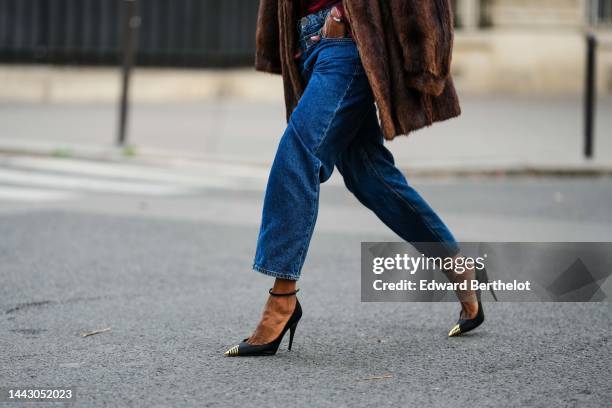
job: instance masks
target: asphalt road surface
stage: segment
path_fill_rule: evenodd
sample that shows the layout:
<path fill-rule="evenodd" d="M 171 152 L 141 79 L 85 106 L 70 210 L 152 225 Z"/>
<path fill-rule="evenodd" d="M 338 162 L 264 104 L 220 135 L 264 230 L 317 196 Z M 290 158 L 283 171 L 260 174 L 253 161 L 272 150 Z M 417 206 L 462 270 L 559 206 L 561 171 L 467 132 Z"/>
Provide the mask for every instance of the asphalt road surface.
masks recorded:
<path fill-rule="evenodd" d="M 610 332 L 612 320 L 610 303 L 549 304 L 541 303 L 486 303 L 487 321 L 478 332 L 450 340 L 446 336 L 459 310 L 454 304 L 370 304 L 360 303 L 359 250 L 361 240 L 397 240 L 334 179 L 323 188 L 319 221 L 300 284 L 304 317 L 298 328 L 293 351 L 287 353 L 285 341 L 276 357 L 239 359 L 223 358 L 224 350 L 249 335 L 259 315 L 271 279 L 250 271 L 267 169 L 235 165 L 159 166 L 96 163 L 43 158 L 5 157 L 0 159 L 0 387 L 75 387 L 78 406 L 238 406 L 242 407 L 393 406 L 446 407 L 566 406 L 589 407 L 609 406 L 612 397 Z M 412 180 L 462 240 L 612 241 L 612 181 L 608 178 L 579 179 L 472 178 Z M 105 331 L 85 338 L 80 334 L 109 328 Z"/>

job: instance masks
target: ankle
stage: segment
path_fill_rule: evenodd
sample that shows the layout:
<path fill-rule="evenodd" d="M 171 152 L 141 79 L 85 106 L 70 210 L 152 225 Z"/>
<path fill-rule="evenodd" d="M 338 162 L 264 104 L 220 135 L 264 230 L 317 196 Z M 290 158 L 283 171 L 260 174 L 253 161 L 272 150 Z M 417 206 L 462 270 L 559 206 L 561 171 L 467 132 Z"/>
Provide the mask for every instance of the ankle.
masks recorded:
<path fill-rule="evenodd" d="M 272 312 L 284 315 L 290 315 L 295 308 L 296 300 L 295 296 L 286 297 L 282 297 L 270 296 L 268 300 L 267 307 Z"/>
<path fill-rule="evenodd" d="M 290 293 L 295 291 L 297 287 L 297 281 L 284 279 L 276 278 L 273 286 L 272 288 L 272 292 L 281 294 L 284 293 Z"/>
<path fill-rule="evenodd" d="M 468 319 L 473 319 L 478 314 L 479 308 L 478 302 L 461 302 L 461 304 L 464 316 Z"/>

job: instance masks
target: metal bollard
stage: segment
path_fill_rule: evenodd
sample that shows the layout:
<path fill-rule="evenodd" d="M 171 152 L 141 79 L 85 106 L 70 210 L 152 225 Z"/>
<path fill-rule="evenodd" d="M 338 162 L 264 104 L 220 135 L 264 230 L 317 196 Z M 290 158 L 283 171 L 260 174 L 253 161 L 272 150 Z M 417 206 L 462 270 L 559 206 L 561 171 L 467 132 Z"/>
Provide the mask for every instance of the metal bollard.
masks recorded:
<path fill-rule="evenodd" d="M 131 72 L 133 68 L 137 44 L 137 39 L 138 29 L 140 25 L 140 18 L 137 11 L 137 0 L 125 0 L 122 2 L 123 14 L 123 30 L 121 38 L 122 44 L 122 82 L 119 117 L 119 125 L 117 143 L 119 146 L 123 146 L 127 139 L 127 130 L 129 110 L 129 92 Z"/>
<path fill-rule="evenodd" d="M 594 152 L 594 129 L 595 121 L 596 99 L 596 57 L 597 39 L 593 33 L 588 33 L 586 38 L 587 48 L 586 62 L 585 83 L 585 94 L 584 98 L 585 110 L 584 126 L 585 124 L 584 145 L 584 154 L 587 159 L 592 159 Z"/>

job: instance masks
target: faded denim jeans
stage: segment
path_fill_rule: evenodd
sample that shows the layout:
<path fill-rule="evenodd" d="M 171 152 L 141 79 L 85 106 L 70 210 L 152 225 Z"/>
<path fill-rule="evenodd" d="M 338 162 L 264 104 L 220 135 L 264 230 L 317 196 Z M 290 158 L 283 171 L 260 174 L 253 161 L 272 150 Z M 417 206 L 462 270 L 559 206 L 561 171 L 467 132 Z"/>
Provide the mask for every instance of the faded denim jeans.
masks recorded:
<path fill-rule="evenodd" d="M 309 41 L 310 36 L 319 33 L 326 15 L 326 11 L 308 16 L 300 22 L 300 35 L 303 52 L 299 62 L 303 79 L 307 85 L 282 137 L 269 176 L 253 269 L 274 277 L 295 280 L 299 279 L 317 219 L 320 185 L 329 179 L 335 167 L 340 171 L 347 187 L 361 203 L 374 212 L 391 230 L 428 256 L 454 256 L 459 252 L 457 243 L 446 225 L 414 188 L 410 186 L 400 170 L 395 166 L 392 154 L 383 146 L 384 139 L 378 121 L 373 95 L 355 44 L 351 38 L 322 38 L 318 43 Z M 436 247 L 437 254 L 427 252 Z M 438 253 L 441 247 L 445 254 Z"/>

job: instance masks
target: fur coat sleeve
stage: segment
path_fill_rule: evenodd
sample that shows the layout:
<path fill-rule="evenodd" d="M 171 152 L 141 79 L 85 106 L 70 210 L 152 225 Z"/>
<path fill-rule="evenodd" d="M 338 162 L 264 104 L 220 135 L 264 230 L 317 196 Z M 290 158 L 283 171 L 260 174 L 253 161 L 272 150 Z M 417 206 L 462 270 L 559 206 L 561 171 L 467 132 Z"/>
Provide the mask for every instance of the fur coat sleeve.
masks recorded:
<path fill-rule="evenodd" d="M 393 25 L 392 35 L 395 35 L 402 50 L 403 65 L 409 79 L 408 85 L 424 93 L 435 95 L 440 95 L 445 87 L 446 81 L 450 74 L 453 39 L 453 29 L 454 21 L 450 0 L 380 0 L 388 5 L 388 15 L 383 24 Z M 372 3 L 367 0 L 361 2 Z"/>

